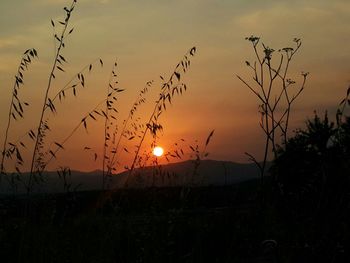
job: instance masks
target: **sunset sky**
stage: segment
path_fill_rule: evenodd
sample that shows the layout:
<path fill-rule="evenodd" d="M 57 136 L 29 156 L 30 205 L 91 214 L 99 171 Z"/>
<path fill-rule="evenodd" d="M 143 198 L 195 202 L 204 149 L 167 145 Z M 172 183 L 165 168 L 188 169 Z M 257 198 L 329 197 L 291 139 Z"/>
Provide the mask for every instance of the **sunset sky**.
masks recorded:
<path fill-rule="evenodd" d="M 83 67 L 98 57 L 104 60 L 104 68 L 93 71 L 88 77 L 86 89 L 78 91 L 78 98 L 71 97 L 58 107 L 58 115 L 51 118 L 53 131 L 50 138 L 59 141 L 69 133 L 85 114 L 104 98 L 112 63 L 117 57 L 120 88 L 126 89 L 119 97 L 120 112 L 119 117 L 123 119 L 139 91 L 150 79 L 156 83 L 147 97 L 148 104 L 140 110 L 139 116 L 146 121 L 159 92 L 160 76 L 168 77 L 185 52 L 193 46 L 197 47 L 198 51 L 185 78 L 189 90 L 182 96 L 175 98 L 174 103 L 162 117 L 164 132 L 158 140 L 166 151 L 176 142 L 184 139 L 192 145 L 196 139 L 203 146 L 210 131 L 216 129 L 208 149 L 211 159 L 248 162 L 244 152 L 250 152 L 258 157 L 262 157 L 262 133 L 258 125 L 257 100 L 237 78 L 237 74 L 249 80 L 250 76 L 244 61 L 254 59 L 251 44 L 244 38 L 251 35 L 260 36 L 263 42 L 276 50 L 293 44 L 292 39 L 297 37 L 302 39 L 302 46 L 294 60 L 290 71 L 295 80 L 301 81 L 300 71 L 311 72 L 305 90 L 295 105 L 292 117 L 293 128 L 303 127 L 306 118 L 312 117 L 314 110 L 322 114 L 327 109 L 332 117 L 350 82 L 350 1 L 346 0 L 264 0 L 176 0 L 79 0 L 71 21 L 74 31 L 66 43 L 64 54 L 68 61 L 65 74 L 58 74 L 53 87 L 58 89 Z M 21 96 L 32 105 L 26 113 L 26 119 L 12 125 L 10 141 L 15 140 L 29 128 L 34 128 L 39 119 L 39 107 L 43 104 L 44 93 L 54 53 L 51 20 L 63 17 L 63 7 L 71 5 L 69 0 L 1 0 L 0 5 L 0 141 L 2 145 L 14 76 L 22 53 L 29 48 L 36 48 L 40 59 L 35 61 L 25 76 L 26 85 L 21 90 Z M 89 170 L 98 169 L 101 165 L 82 149 L 87 145 L 99 152 L 103 142 L 103 120 L 92 125 L 88 135 L 82 128 L 72 140 L 52 168 L 62 165 L 69 165 L 72 169 Z M 123 157 L 126 164 L 131 158 Z"/>

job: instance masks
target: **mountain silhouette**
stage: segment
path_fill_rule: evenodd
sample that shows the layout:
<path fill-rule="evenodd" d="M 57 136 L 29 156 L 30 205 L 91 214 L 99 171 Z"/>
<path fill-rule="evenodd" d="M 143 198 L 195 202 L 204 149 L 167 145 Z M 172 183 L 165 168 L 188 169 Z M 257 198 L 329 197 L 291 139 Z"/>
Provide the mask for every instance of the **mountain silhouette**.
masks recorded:
<path fill-rule="evenodd" d="M 149 166 L 135 169 L 132 174 L 127 171 L 111 176 L 108 180 L 108 185 L 110 189 L 124 187 L 126 182 L 128 187 L 133 188 L 155 187 L 188 186 L 230 185 L 249 180 L 259 178 L 259 173 L 255 163 L 238 163 L 229 161 L 203 160 L 197 164 L 192 160 L 187 161 L 167 164 L 159 166 Z M 72 171 L 70 176 L 68 176 L 66 182 L 70 185 L 68 190 L 74 191 L 101 190 L 102 181 L 102 170 L 97 170 L 89 172 Z M 64 192 L 64 182 L 54 170 L 50 172 L 44 172 L 42 177 L 43 181 L 36 184 L 33 192 L 37 193 L 52 192 Z M 10 183 L 10 175 L 7 175 L 1 184 L 0 193 L 7 194 L 13 192 L 13 188 Z M 24 184 L 18 183 L 16 193 L 24 193 L 25 189 Z M 23 173 L 23 178 L 30 174 Z"/>

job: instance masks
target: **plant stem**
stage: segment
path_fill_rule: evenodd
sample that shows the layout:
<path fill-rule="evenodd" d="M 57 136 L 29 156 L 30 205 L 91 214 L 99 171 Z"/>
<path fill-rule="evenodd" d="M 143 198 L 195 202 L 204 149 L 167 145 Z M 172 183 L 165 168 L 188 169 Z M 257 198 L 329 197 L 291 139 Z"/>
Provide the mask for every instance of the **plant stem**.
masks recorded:
<path fill-rule="evenodd" d="M 8 120 L 5 135 L 3 146 L 2 157 L 1 164 L 0 181 L 1 184 L 1 180 L 2 176 L 1 176 L 4 172 L 4 160 L 6 151 L 6 147 L 7 143 L 9 130 L 11 123 L 12 115 L 12 111 L 14 99 L 14 93 L 13 91 L 12 96 L 9 111 L 8 116 Z M 15 89 L 15 85 L 17 84 L 14 84 L 14 86 L 13 90 Z"/>
<path fill-rule="evenodd" d="M 17 73 L 15 76 L 15 81 L 13 86 L 12 93 L 11 101 L 8 113 L 8 117 L 3 146 L 1 161 L 0 170 L 0 183 L 1 181 L 1 175 L 5 173 L 5 169 L 4 165 L 5 157 L 7 151 L 6 147 L 8 139 L 9 131 L 11 124 L 11 120 L 13 115 L 14 99 L 15 99 L 15 97 L 20 105 L 20 102 L 17 96 L 17 91 L 19 88 L 22 83 L 23 85 L 23 76 L 22 72 L 23 72 L 25 67 L 27 69 L 28 66 L 31 62 L 30 55 L 33 58 L 37 56 L 37 53 L 35 49 L 27 49 L 29 50 L 25 51 L 18 66 Z"/>
<path fill-rule="evenodd" d="M 34 167 L 36 160 L 36 156 L 39 149 L 39 143 L 42 138 L 42 128 L 45 111 L 47 107 L 47 101 L 49 93 L 51 86 L 52 80 L 54 77 L 54 73 L 58 62 L 57 61 L 64 43 L 63 42 L 66 30 L 67 30 L 68 24 L 70 17 L 71 11 L 68 12 L 70 13 L 67 13 L 67 17 L 59 40 L 59 44 L 54 60 L 52 68 L 50 72 L 50 75 L 48 79 L 48 83 L 45 94 L 44 101 L 41 112 L 38 126 L 37 131 L 35 144 L 32 157 L 30 173 L 27 188 L 27 194 L 29 194 L 31 190 L 34 173 Z M 74 10 L 73 9 L 75 5 L 76 1 L 77 0 L 74 0 L 71 6 L 70 10 Z"/>
<path fill-rule="evenodd" d="M 111 84 L 113 75 L 115 75 L 114 70 L 117 64 L 117 63 L 116 59 L 115 62 L 110 74 L 110 76 L 107 87 L 106 100 L 105 114 L 104 131 L 104 142 L 103 149 L 102 168 L 102 190 L 105 190 L 105 181 L 106 177 L 105 168 L 105 164 L 107 156 L 106 157 L 107 147 L 107 134 L 109 117 L 109 108 L 110 110 L 109 101 L 110 86 Z"/>

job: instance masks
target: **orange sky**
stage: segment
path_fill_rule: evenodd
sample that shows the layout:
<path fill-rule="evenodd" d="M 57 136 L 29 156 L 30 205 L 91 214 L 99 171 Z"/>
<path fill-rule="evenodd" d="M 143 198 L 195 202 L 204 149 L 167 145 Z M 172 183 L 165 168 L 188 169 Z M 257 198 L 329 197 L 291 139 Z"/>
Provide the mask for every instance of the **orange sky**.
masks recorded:
<path fill-rule="evenodd" d="M 189 152 L 188 144 L 194 144 L 196 139 L 202 146 L 210 131 L 215 129 L 215 134 L 208 148 L 210 158 L 243 162 L 248 161 L 243 152 L 250 152 L 258 157 L 262 155 L 262 135 L 258 126 L 257 101 L 234 75 L 238 74 L 249 79 L 248 71 L 244 61 L 253 59 L 252 47 L 243 39 L 252 34 L 260 36 L 265 43 L 276 49 L 291 45 L 294 37 L 302 38 L 303 46 L 295 58 L 290 73 L 297 79 L 301 71 L 309 71 L 310 75 L 305 91 L 297 102 L 292 118 L 294 128 L 302 126 L 306 118 L 312 116 L 314 109 L 322 113 L 326 108 L 332 113 L 343 95 L 350 80 L 350 21 L 350 2 L 345 0 L 276 1 L 188 0 L 169 1 L 153 0 L 148 1 L 106 0 L 79 0 L 70 25 L 76 28 L 66 44 L 64 55 L 69 61 L 65 74 L 59 74 L 53 85 L 53 91 L 58 89 L 82 67 L 100 56 L 104 61 L 104 68 L 95 70 L 87 79 L 87 88 L 79 91 L 79 98 L 70 98 L 58 107 L 58 115 L 51 119 L 53 130 L 46 143 L 62 140 L 80 120 L 82 116 L 104 98 L 110 72 L 114 59 L 118 57 L 118 71 L 120 87 L 126 90 L 120 94 L 119 107 L 119 118 L 123 119 L 140 89 L 150 80 L 155 80 L 154 90 L 147 95 L 148 104 L 140 109 L 139 115 L 145 122 L 159 93 L 160 82 L 159 75 L 169 77 L 174 67 L 188 49 L 195 45 L 199 49 L 185 79 L 189 90 L 181 97 L 176 97 L 174 103 L 162 117 L 164 132 L 158 141 L 167 149 L 182 138 L 186 140 L 185 149 Z M 42 102 L 50 65 L 54 54 L 54 43 L 50 19 L 60 18 L 63 14 L 62 7 L 71 3 L 65 0 L 20 0 L 14 1 L 2 0 L 0 7 L 0 143 L 3 138 L 14 76 L 21 54 L 28 48 L 37 48 L 39 58 L 25 75 L 26 86 L 20 91 L 23 98 L 31 103 L 25 119 L 12 125 L 10 141 L 15 139 L 30 127 L 35 127 L 39 119 L 38 110 Z M 103 120 L 90 126 L 89 135 L 82 130 L 76 134 L 51 168 L 68 164 L 73 169 L 87 170 L 98 169 L 101 165 L 99 161 L 94 162 L 91 154 L 82 150 L 86 145 L 101 153 L 103 141 Z M 124 156 L 120 159 L 123 165 L 130 163 L 130 157 Z M 30 156 L 26 155 L 27 163 Z"/>

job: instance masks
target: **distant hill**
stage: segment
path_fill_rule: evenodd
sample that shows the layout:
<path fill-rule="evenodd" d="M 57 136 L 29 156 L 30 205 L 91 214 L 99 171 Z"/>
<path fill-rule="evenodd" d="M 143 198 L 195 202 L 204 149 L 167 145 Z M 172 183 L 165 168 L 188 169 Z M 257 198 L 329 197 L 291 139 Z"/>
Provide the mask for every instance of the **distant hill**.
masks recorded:
<path fill-rule="evenodd" d="M 258 170 L 254 163 L 244 164 L 226 161 L 204 160 L 200 162 L 200 163 L 197 169 L 194 162 L 190 160 L 188 161 L 168 164 L 157 168 L 151 167 L 147 167 L 135 170 L 134 175 L 129 180 L 129 185 L 138 187 L 147 186 L 169 186 L 192 185 L 196 186 L 219 185 L 225 185 L 233 184 L 247 180 L 253 179 L 258 177 Z M 124 172 L 116 176 L 120 177 L 118 183 L 125 182 L 129 172 Z"/>
<path fill-rule="evenodd" d="M 202 160 L 197 168 L 193 160 L 168 164 L 157 167 L 147 167 L 135 169 L 131 177 L 128 171 L 115 175 L 110 178 L 109 183 L 110 188 L 122 188 L 127 180 L 128 187 L 138 188 L 156 186 L 156 187 L 189 185 L 194 186 L 223 185 L 229 185 L 248 180 L 254 179 L 259 177 L 259 173 L 255 164 L 251 163 L 245 164 L 226 161 Z M 102 179 L 102 171 L 98 170 L 96 171 L 88 172 L 72 171 L 72 174 L 67 183 L 71 184 L 71 190 L 76 190 L 80 191 L 89 190 L 96 190 L 101 189 Z M 63 192 L 63 180 L 58 177 L 57 172 L 45 172 L 43 177 L 45 181 L 35 185 L 35 192 Z M 2 182 L 0 190 L 1 193 L 11 193 L 10 189 L 9 178 L 5 178 Z M 18 185 L 17 193 L 23 193 L 25 190 L 23 185 Z"/>

